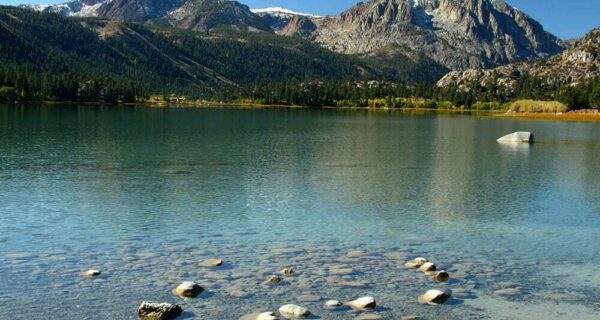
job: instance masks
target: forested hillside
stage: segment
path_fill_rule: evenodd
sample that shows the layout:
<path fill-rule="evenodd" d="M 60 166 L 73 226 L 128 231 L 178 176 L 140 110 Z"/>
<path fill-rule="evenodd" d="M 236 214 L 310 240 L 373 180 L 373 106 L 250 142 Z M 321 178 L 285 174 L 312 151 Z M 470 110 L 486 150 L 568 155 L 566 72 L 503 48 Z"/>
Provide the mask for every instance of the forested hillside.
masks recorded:
<path fill-rule="evenodd" d="M 0 84 L 4 97 L 35 100 L 131 101 L 153 94 L 173 94 L 194 97 L 207 97 L 231 87 L 291 80 L 375 79 L 384 79 L 394 81 L 435 81 L 446 70 L 428 60 L 414 61 L 407 57 L 396 57 L 393 64 L 386 61 L 367 59 L 335 53 L 296 37 L 281 37 L 273 34 L 229 31 L 207 34 L 166 27 L 149 26 L 91 18 L 67 18 L 54 14 L 39 13 L 12 7 L 0 7 Z M 439 68 L 437 73 L 419 71 Z"/>

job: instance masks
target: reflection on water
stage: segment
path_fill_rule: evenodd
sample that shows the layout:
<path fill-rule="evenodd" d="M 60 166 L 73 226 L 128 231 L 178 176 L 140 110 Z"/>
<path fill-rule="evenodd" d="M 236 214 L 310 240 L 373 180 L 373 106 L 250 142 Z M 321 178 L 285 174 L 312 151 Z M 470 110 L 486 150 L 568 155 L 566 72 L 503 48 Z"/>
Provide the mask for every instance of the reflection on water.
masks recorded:
<path fill-rule="evenodd" d="M 582 280 L 572 265 L 600 263 L 597 235 L 600 228 L 600 162 L 600 128 L 597 124 L 500 120 L 459 115 L 286 110 L 191 109 L 154 109 L 123 107 L 26 107 L 4 106 L 0 108 L 0 279 L 0 318 L 44 319 L 49 313 L 63 319 L 100 318 L 134 318 L 137 305 L 143 300 L 178 301 L 196 317 L 233 319 L 256 310 L 274 310 L 288 302 L 304 304 L 323 319 L 347 319 L 356 316 L 348 311 L 330 313 L 321 307 L 325 298 L 348 299 L 371 293 L 384 307 L 376 312 L 388 320 L 414 314 L 427 318 L 467 319 L 517 317 L 542 311 L 547 319 L 564 319 L 564 312 L 585 320 L 598 310 L 598 275 L 588 274 Z M 437 309 L 416 304 L 416 296 L 436 285 L 422 275 L 402 268 L 404 259 L 421 255 L 429 256 L 456 277 L 448 286 L 456 292 L 455 302 Z M 182 280 L 199 280 L 210 290 L 203 299 L 181 302 L 169 293 Z M 509 146 L 495 142 L 498 137 L 519 130 L 533 131 L 538 139 L 535 145 Z M 266 277 L 288 265 L 298 268 L 299 274 L 279 287 L 263 286 Z M 228 268 L 213 270 L 198 268 L 200 261 L 218 256 L 228 262 Z M 100 279 L 82 279 L 78 273 L 93 267 L 106 272 Z M 509 282 L 520 291 L 510 298 L 494 294 Z M 346 253 L 355 249 L 368 249 L 368 255 L 348 259 Z M 240 290 L 252 295 L 244 300 L 231 294 Z M 335 274 L 342 266 L 356 270 L 350 274 Z"/>

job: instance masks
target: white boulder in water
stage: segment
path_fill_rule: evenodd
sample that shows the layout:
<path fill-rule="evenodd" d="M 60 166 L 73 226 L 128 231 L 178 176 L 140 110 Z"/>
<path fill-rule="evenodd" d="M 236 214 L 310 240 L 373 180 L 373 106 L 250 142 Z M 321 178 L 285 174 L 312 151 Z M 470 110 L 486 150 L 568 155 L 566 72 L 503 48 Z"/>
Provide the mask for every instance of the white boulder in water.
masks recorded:
<path fill-rule="evenodd" d="M 377 305 L 375 299 L 372 297 L 362 297 L 355 300 L 348 302 L 348 305 L 354 309 L 363 310 L 368 310 L 375 309 Z"/>
<path fill-rule="evenodd" d="M 533 143 L 534 141 L 534 135 L 530 132 L 516 132 L 511 134 L 510 134 L 500 138 L 500 139 L 496 140 L 501 143 Z"/>
<path fill-rule="evenodd" d="M 187 281 L 178 286 L 174 291 L 174 293 L 181 297 L 188 298 L 194 298 L 201 294 L 204 290 L 201 286 L 194 282 Z"/>
<path fill-rule="evenodd" d="M 337 300 L 329 300 L 325 303 L 327 307 L 333 309 L 333 308 L 337 308 L 343 306 L 343 303 Z"/>
<path fill-rule="evenodd" d="M 436 305 L 445 303 L 451 296 L 451 292 L 449 291 L 445 291 L 434 289 L 433 290 L 429 290 L 424 294 L 418 297 L 418 301 L 421 303 L 426 304 Z"/>
<path fill-rule="evenodd" d="M 85 276 L 92 277 L 96 277 L 101 275 L 101 271 L 92 269 L 91 270 L 85 271 L 84 274 Z"/>
<path fill-rule="evenodd" d="M 288 304 L 279 308 L 279 311 L 283 317 L 290 319 L 294 319 L 306 317 L 310 315 L 310 312 L 306 308 L 296 305 L 292 304 Z"/>
<path fill-rule="evenodd" d="M 427 262 L 423 264 L 419 269 L 424 272 L 429 272 L 436 271 L 437 268 L 436 265 L 430 262 Z"/>
<path fill-rule="evenodd" d="M 421 257 L 419 257 L 405 263 L 405 267 L 411 269 L 417 269 L 421 267 L 421 266 L 429 261 L 428 259 Z"/>

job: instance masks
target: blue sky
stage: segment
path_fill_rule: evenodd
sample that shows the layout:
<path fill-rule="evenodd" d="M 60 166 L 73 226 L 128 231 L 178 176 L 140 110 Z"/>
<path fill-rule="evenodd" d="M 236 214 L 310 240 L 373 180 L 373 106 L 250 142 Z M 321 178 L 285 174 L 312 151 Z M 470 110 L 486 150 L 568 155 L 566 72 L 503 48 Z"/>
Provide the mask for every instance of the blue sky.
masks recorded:
<path fill-rule="evenodd" d="M 581 36 L 595 27 L 600 27 L 600 0 L 506 0 L 507 2 L 525 12 L 542 23 L 547 30 L 564 39 L 576 38 Z M 240 0 L 252 8 L 257 8 L 275 6 L 279 6 L 302 12 L 326 15 L 331 15 L 336 14 L 348 8 L 359 1 L 354 0 Z M 57 3 L 66 1 L 48 0 L 0 0 L 0 4 L 41 3 Z"/>

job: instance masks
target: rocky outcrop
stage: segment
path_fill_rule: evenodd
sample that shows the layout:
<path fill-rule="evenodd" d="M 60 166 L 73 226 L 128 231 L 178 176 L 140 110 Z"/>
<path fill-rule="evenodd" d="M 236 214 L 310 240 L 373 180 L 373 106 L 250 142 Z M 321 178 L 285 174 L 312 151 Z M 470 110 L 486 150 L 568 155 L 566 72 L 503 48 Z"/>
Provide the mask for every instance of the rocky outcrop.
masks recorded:
<path fill-rule="evenodd" d="M 346 53 L 368 54 L 391 44 L 402 46 L 424 53 L 440 64 L 455 70 L 490 67 L 513 62 L 548 57 L 561 52 L 567 46 L 562 41 L 545 31 L 540 24 L 523 13 L 500 0 L 466 0 L 462 1 L 450 0 L 373 0 L 365 3 L 361 3 L 338 16 L 315 20 L 318 29 L 311 35 L 316 41 L 333 50 Z"/>
<path fill-rule="evenodd" d="M 278 34 L 286 36 L 299 35 L 305 37 L 309 37 L 312 33 L 316 31 L 317 25 L 309 17 L 298 15 L 292 17 L 282 29 L 278 31 Z"/>
<path fill-rule="evenodd" d="M 541 78 L 548 84 L 572 86 L 583 81 L 600 77 L 600 27 L 590 32 L 583 38 L 573 43 L 572 47 L 566 50 L 561 54 L 549 59 L 507 65 L 492 69 L 475 69 L 458 72 L 451 72 L 438 81 L 437 86 L 442 87 L 456 86 L 460 91 L 469 91 L 475 86 L 485 87 L 493 84 L 509 93 L 514 91 L 521 77 L 528 75 Z"/>

